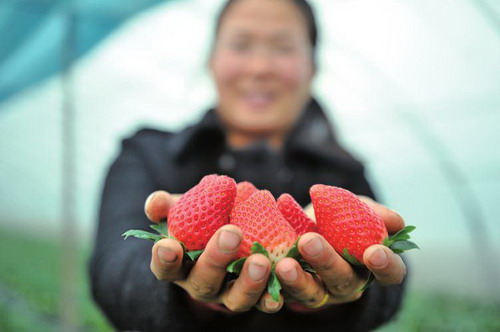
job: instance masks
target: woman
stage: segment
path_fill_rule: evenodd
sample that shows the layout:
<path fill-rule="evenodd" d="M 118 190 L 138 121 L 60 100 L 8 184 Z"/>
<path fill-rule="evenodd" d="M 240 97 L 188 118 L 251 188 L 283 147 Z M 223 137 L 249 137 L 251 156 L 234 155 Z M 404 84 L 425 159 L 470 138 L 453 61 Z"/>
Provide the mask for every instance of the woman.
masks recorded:
<path fill-rule="evenodd" d="M 319 234 L 309 233 L 300 238 L 299 248 L 303 256 L 318 273 L 319 278 L 304 272 L 293 259 L 283 259 L 275 267 L 287 298 L 275 303 L 265 291 L 271 265 L 263 255 L 249 256 L 240 276 L 234 281 L 227 281 L 225 268 L 235 257 L 242 238 L 241 230 L 232 225 L 225 225 L 212 237 L 204 253 L 190 270 L 183 266 L 181 244 L 169 238 L 158 242 L 152 248 L 145 240 L 124 240 L 119 236 L 128 229 L 147 228 L 142 202 L 153 191 L 146 204 L 146 211 L 152 218 L 166 211 L 178 197 L 158 190 L 181 193 L 195 185 L 204 175 L 212 173 L 226 174 L 238 181 L 249 180 L 261 189 L 269 189 L 276 197 L 283 192 L 291 193 L 303 206 L 309 203 L 308 190 L 312 184 L 320 183 L 341 186 L 357 194 L 373 197 L 361 165 L 339 146 L 318 103 L 311 96 L 311 83 L 315 73 L 316 26 L 311 9 L 305 0 L 233 0 L 227 2 L 218 19 L 216 36 L 209 63 L 218 94 L 217 105 L 197 124 L 177 134 L 144 129 L 123 143 L 123 151 L 111 167 L 105 184 L 95 248 L 91 263 L 91 279 L 94 298 L 117 329 L 186 331 L 213 328 L 220 330 L 301 330 L 308 328 L 354 331 L 372 329 L 389 320 L 398 309 L 401 302 L 406 268 L 402 259 L 383 246 L 372 246 L 365 252 L 364 261 L 379 281 L 363 293 L 356 292 L 367 276 L 352 269 Z M 399 215 L 365 197 L 384 220 L 390 232 L 398 231 L 405 224 Z"/>

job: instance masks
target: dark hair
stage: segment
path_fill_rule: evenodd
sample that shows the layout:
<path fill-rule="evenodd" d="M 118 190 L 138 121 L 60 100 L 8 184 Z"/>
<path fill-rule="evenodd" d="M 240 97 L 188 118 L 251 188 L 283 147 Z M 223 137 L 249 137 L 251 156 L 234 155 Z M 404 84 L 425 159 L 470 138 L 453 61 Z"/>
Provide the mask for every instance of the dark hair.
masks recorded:
<path fill-rule="evenodd" d="M 318 31 L 315 16 L 313 10 L 308 1 L 304 0 L 290 0 L 297 7 L 304 18 L 307 26 L 309 40 L 311 44 L 313 64 L 316 65 L 316 50 L 318 35 Z M 222 21 L 229 8 L 239 0 L 227 0 L 226 2 L 220 11 L 217 17 L 215 29 L 215 41 L 219 32 Z"/>

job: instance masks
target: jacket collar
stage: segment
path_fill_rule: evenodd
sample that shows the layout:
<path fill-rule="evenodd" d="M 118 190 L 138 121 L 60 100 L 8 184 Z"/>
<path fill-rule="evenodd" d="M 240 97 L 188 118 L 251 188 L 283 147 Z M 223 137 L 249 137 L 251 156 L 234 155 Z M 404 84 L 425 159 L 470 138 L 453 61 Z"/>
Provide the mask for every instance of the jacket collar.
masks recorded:
<path fill-rule="evenodd" d="M 363 169 L 362 165 L 345 150 L 339 144 L 335 136 L 330 122 L 317 101 L 313 98 L 308 104 L 295 126 L 290 132 L 285 141 L 283 155 L 291 157 L 311 158 L 329 163 L 334 167 L 343 169 L 352 172 L 357 172 Z M 193 152 L 202 154 L 207 152 L 208 144 L 212 148 L 215 146 L 220 149 L 225 149 L 225 136 L 222 124 L 214 109 L 210 109 L 205 114 L 200 122 L 183 130 L 179 135 L 174 135 L 174 139 L 170 143 L 171 144 L 170 150 L 175 161 L 181 162 Z"/>

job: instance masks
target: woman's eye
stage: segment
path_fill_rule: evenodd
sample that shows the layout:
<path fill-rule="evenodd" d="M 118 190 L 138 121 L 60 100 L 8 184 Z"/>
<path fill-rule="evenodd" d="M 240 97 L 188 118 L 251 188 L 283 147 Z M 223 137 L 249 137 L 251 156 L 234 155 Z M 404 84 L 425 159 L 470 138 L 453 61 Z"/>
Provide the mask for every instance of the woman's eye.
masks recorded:
<path fill-rule="evenodd" d="M 274 47 L 274 51 L 278 54 L 285 54 L 285 55 L 294 53 L 295 52 L 295 48 L 293 45 L 287 44 L 276 44 Z"/>
<path fill-rule="evenodd" d="M 230 43 L 230 47 L 235 51 L 241 52 L 248 51 L 250 47 L 250 45 L 248 42 L 242 41 L 235 41 Z"/>

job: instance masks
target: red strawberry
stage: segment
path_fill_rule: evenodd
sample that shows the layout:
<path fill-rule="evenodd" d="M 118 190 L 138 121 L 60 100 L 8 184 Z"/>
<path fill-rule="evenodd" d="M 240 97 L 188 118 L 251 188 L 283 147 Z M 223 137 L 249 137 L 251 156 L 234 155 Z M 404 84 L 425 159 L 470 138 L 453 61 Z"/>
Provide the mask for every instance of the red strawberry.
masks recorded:
<path fill-rule="evenodd" d="M 187 250 L 191 251 L 204 249 L 208 241 L 216 231 L 220 227 L 229 222 L 229 214 L 233 207 L 236 194 L 236 182 L 230 177 L 212 174 L 204 177 L 199 184 L 188 190 L 170 210 L 168 216 L 168 228 L 169 234 L 184 244 Z"/>
<path fill-rule="evenodd" d="M 290 194 L 285 193 L 280 196 L 277 201 L 277 204 L 280 211 L 285 218 L 294 229 L 297 235 L 300 236 L 308 232 L 317 232 L 316 222 L 309 218 L 306 214 L 302 208 Z"/>
<path fill-rule="evenodd" d="M 245 200 L 252 194 L 259 190 L 250 182 L 246 181 L 242 181 L 237 184 L 237 192 L 235 200 L 234 206 L 238 205 L 241 202 Z"/>
<path fill-rule="evenodd" d="M 364 250 L 373 244 L 383 244 L 391 248 L 394 252 L 399 253 L 409 249 L 418 248 L 414 243 L 407 241 L 409 237 L 408 233 L 415 228 L 412 226 L 408 226 L 396 234 L 389 238 L 384 222 L 370 207 L 363 202 L 354 194 L 344 189 L 325 185 L 318 184 L 311 187 L 310 193 L 315 213 L 318 230 L 337 252 L 353 264 L 362 264 Z"/>
<path fill-rule="evenodd" d="M 247 257 L 252 253 L 251 248 L 254 242 L 258 242 L 268 251 L 271 262 L 275 263 L 285 257 L 294 244 L 297 238 L 296 233 L 279 211 L 277 204 L 272 194 L 266 190 L 260 190 L 253 194 L 246 200 L 236 206 L 231 213 L 230 219 L 230 223 L 236 225 L 242 230 L 244 237 L 239 252 L 238 257 Z"/>

